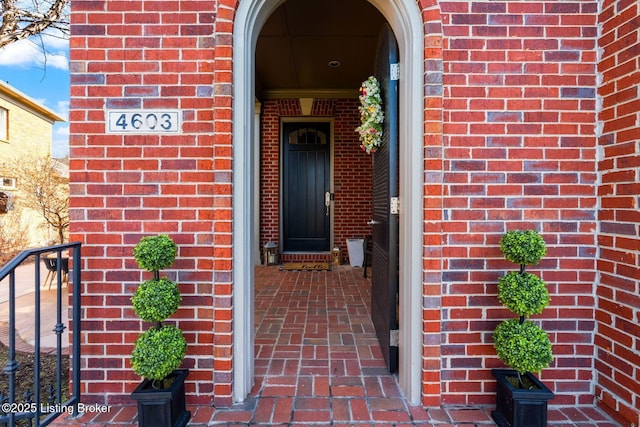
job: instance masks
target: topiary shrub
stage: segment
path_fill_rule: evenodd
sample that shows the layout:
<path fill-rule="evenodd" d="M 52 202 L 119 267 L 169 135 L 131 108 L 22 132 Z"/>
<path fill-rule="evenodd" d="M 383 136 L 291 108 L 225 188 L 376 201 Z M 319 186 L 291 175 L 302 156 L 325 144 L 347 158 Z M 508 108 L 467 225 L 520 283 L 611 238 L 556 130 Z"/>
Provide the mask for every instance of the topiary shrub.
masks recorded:
<path fill-rule="evenodd" d="M 504 363 L 520 373 L 533 372 L 538 372 L 549 366 L 553 359 L 551 347 L 548 336 L 544 330 L 530 320 L 526 320 L 521 323 L 519 319 L 509 319 L 499 324 L 494 333 L 494 338 L 495 346 L 498 356 Z"/>
<path fill-rule="evenodd" d="M 148 236 L 141 239 L 134 249 L 133 253 L 139 267 L 150 272 L 158 272 L 172 265 L 175 259 L 177 252 L 177 246 L 169 236 L 165 235 L 159 235 L 155 236 Z"/>
<path fill-rule="evenodd" d="M 135 343 L 132 355 L 132 365 L 135 372 L 140 376 L 148 379 L 157 380 L 161 380 L 165 378 L 180 366 L 186 354 L 187 343 L 180 329 L 173 325 L 162 325 L 160 326 L 151 328 L 139 336 Z"/>
<path fill-rule="evenodd" d="M 531 273 L 509 272 L 500 278 L 498 286 L 498 299 L 503 304 L 511 311 L 520 316 L 528 316 L 541 313 L 545 307 L 549 304 L 550 300 L 549 294 L 544 281 L 537 276 Z"/>
<path fill-rule="evenodd" d="M 181 296 L 177 284 L 164 277 L 157 280 L 149 280 L 142 283 L 138 288 L 131 299 L 135 313 L 144 321 L 149 322 L 160 322 L 169 317 L 176 312 L 181 301 Z"/>
<path fill-rule="evenodd" d="M 161 323 L 176 312 L 181 301 L 178 285 L 165 277 L 160 277 L 160 270 L 173 264 L 177 253 L 177 247 L 171 238 L 165 235 L 143 237 L 134 249 L 133 254 L 139 266 L 144 269 L 153 273 L 154 278 L 141 283 L 131 299 L 135 313 L 145 322 L 157 322 L 156 326 L 152 327 L 138 337 L 135 343 L 131 361 L 134 372 L 141 377 L 151 380 L 155 388 L 163 388 L 163 380 L 181 365 L 186 353 L 187 343 L 181 331 L 176 326 Z"/>
<path fill-rule="evenodd" d="M 546 253 L 546 246 L 542 237 L 534 230 L 514 230 L 506 233 L 500 241 L 500 247 L 506 259 L 512 262 L 520 264 L 519 271 L 507 273 L 501 277 L 498 286 L 498 299 L 511 311 L 517 314 L 519 318 L 506 320 L 497 327 L 494 334 L 494 346 L 498 356 L 505 364 L 518 372 L 519 381 L 522 386 L 522 374 L 530 372 L 539 372 L 550 365 L 553 360 L 552 348 L 548 335 L 538 325 L 527 319 L 531 315 L 540 314 L 549 303 L 550 299 L 546 284 L 537 276 L 525 271 L 527 265 L 538 264 L 540 260 Z"/>
<path fill-rule="evenodd" d="M 542 237 L 534 230 L 514 230 L 506 233 L 500 240 L 500 248 L 506 259 L 517 264 L 524 265 L 537 265 L 541 259 L 546 255 L 546 245 Z"/>

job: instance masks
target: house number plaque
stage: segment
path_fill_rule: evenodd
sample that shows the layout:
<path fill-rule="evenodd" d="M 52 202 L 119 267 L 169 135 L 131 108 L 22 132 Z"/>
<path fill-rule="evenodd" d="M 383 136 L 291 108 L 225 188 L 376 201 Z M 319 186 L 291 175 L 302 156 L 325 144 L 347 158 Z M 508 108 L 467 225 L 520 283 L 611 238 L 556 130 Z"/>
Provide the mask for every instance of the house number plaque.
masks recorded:
<path fill-rule="evenodd" d="M 164 133 L 179 133 L 181 128 L 180 119 L 181 115 L 179 110 L 107 110 L 107 133 L 128 133 L 141 134 Z"/>

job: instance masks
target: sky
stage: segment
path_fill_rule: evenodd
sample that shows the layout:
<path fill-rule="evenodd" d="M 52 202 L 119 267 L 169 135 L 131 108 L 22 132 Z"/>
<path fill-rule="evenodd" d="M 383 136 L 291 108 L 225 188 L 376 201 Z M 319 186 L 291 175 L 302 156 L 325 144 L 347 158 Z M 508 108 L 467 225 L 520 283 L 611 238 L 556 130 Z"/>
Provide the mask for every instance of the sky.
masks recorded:
<path fill-rule="evenodd" d="M 0 50 L 0 79 L 57 113 L 65 122 L 55 123 L 53 129 L 52 156 L 57 159 L 68 155 L 68 146 L 69 126 L 67 122 L 69 106 L 69 47 L 68 40 L 44 35 L 42 38 L 33 38 L 16 42 L 6 46 Z"/>

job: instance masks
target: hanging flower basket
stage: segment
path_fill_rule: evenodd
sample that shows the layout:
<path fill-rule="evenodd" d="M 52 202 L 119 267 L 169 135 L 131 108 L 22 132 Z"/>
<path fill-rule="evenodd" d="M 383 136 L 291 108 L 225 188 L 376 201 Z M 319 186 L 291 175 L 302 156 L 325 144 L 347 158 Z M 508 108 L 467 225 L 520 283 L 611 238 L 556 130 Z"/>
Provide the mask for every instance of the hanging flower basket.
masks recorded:
<path fill-rule="evenodd" d="M 363 82 L 360 91 L 359 99 L 362 105 L 359 108 L 361 124 L 356 130 L 359 134 L 359 138 L 361 143 L 360 147 L 367 153 L 375 152 L 380 145 L 383 132 L 382 124 L 384 120 L 384 115 L 382 107 L 382 102 L 378 80 L 373 76 L 371 76 Z"/>

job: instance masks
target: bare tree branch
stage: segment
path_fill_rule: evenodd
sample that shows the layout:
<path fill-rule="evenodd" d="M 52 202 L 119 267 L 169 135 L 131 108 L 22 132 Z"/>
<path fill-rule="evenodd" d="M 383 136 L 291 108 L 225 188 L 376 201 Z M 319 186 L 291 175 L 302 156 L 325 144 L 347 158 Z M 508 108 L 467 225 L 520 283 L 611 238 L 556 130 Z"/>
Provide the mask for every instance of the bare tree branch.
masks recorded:
<path fill-rule="evenodd" d="M 65 8 L 70 4 L 70 0 L 34 0 L 32 3 L 33 8 L 28 9 L 19 5 L 17 0 L 1 0 L 2 10 L 2 22 L 0 26 L 0 48 L 20 40 L 43 33 L 46 29 L 55 29 L 61 32 L 64 36 L 69 36 L 69 22 L 68 18 L 65 14 Z"/>
<path fill-rule="evenodd" d="M 57 169 L 55 161 L 48 155 L 30 154 L 1 166 L 12 175 L 18 177 L 17 186 L 20 191 L 21 203 L 22 207 L 28 208 L 38 212 L 47 224 L 56 232 L 58 242 L 63 244 L 69 224 L 69 190 L 68 179 L 60 175 Z"/>

